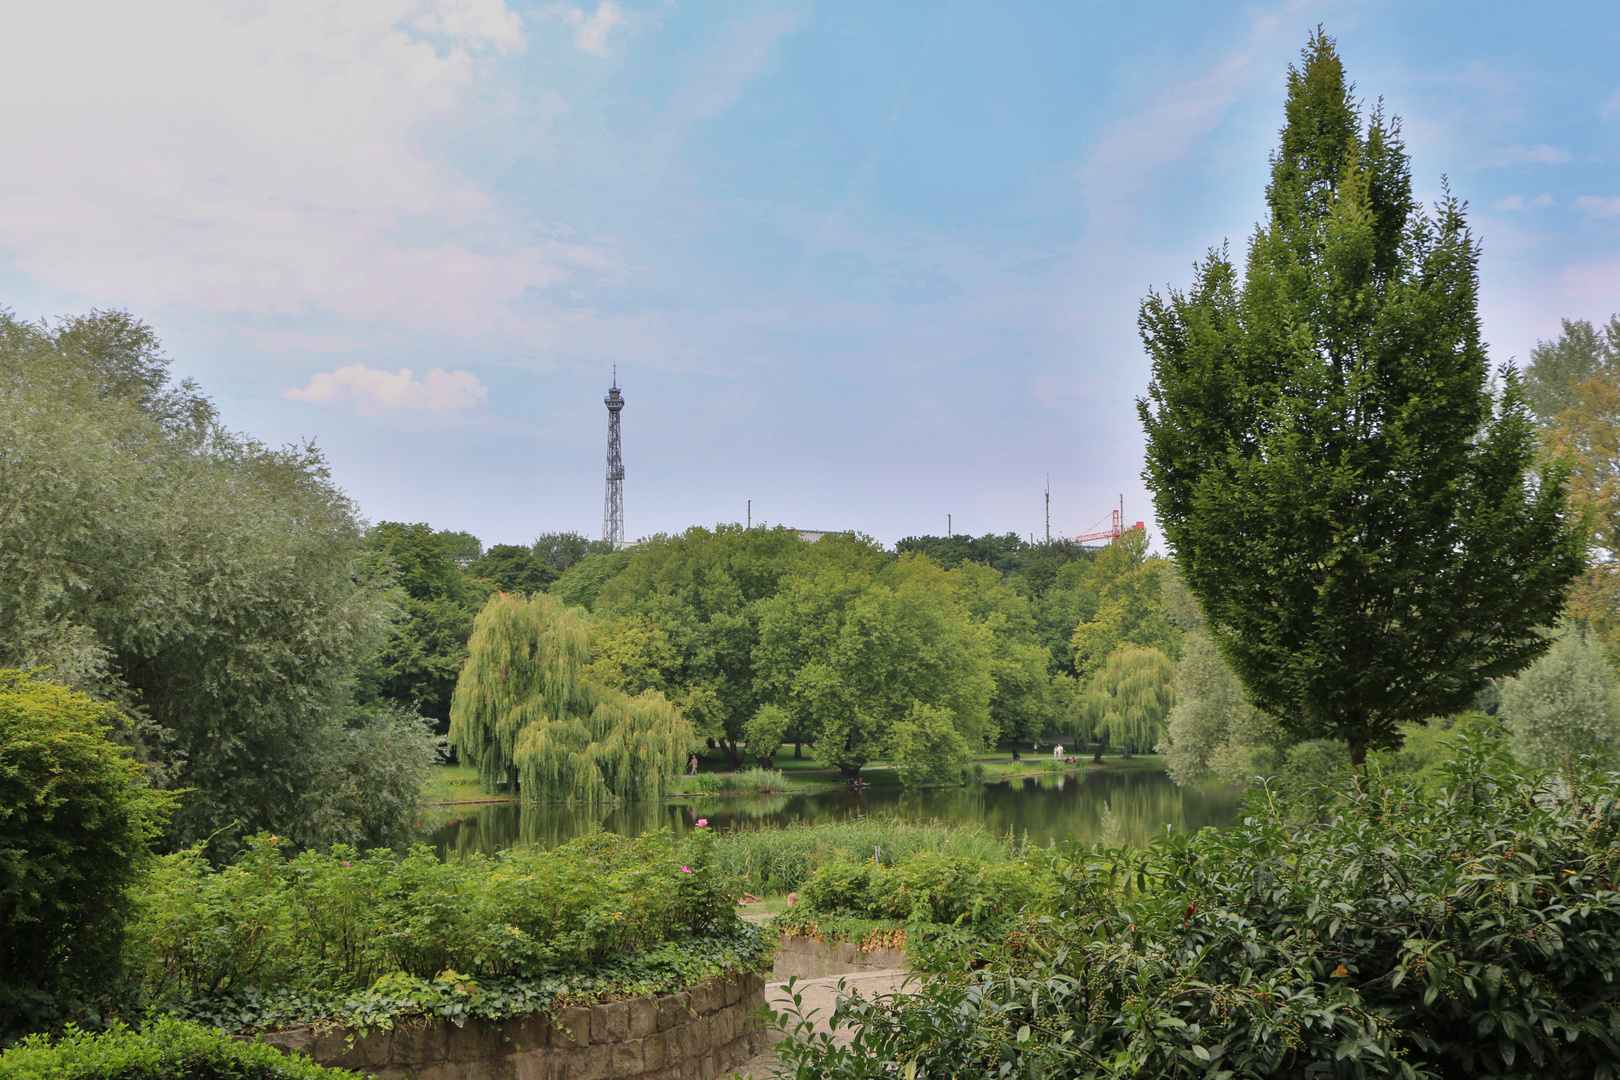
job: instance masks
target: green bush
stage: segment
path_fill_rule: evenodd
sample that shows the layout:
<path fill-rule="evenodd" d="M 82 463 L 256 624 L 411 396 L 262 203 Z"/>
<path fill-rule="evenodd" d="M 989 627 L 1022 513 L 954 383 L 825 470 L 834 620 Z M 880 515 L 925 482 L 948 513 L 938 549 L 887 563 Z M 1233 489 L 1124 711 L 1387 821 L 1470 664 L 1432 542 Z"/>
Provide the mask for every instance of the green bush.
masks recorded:
<path fill-rule="evenodd" d="M 57 998 L 106 989 L 115 982 L 131 884 L 150 855 L 149 846 L 169 811 L 172 797 L 150 789 L 126 750 L 110 742 L 106 735 L 118 715 L 115 708 L 60 686 L 34 681 L 20 671 L 0 671 L 0 1039 L 51 1019 L 66 1004 Z"/>
<path fill-rule="evenodd" d="M 1374 776 L 1366 795 L 1322 798 L 1303 813 L 1265 789 L 1251 795 L 1243 822 L 1227 831 L 1165 836 L 1145 851 L 1070 849 L 1054 861 L 1064 889 L 1052 915 L 1020 926 L 985 974 L 931 982 L 915 995 L 846 1003 L 833 1017 L 834 1029 L 855 1026 L 847 1048 L 802 1029 L 777 1051 L 789 1071 L 837 1080 L 875 1075 L 871 1062 L 903 1062 L 908 1075 L 1354 1077 L 1577 1077 L 1613 1080 L 1620 1067 L 1620 774 L 1555 783 L 1517 775 L 1501 744 L 1463 744 L 1441 795 L 1425 796 L 1415 785 Z"/>
<path fill-rule="evenodd" d="M 784 776 L 779 770 L 760 768 L 751 768 L 733 773 L 726 784 L 726 790 L 763 794 L 786 791 L 789 786 Z"/>
<path fill-rule="evenodd" d="M 878 920 L 892 920 L 976 927 L 1008 918 L 1045 899 L 1051 892 L 1049 872 L 1024 861 L 980 862 L 965 858 L 926 851 L 914 853 L 892 867 L 839 860 L 820 867 L 801 890 L 802 912 L 807 915 L 852 915 Z"/>
<path fill-rule="evenodd" d="M 891 817 L 866 817 L 814 824 L 800 823 L 781 828 L 738 830 L 717 838 L 710 864 L 720 875 L 755 893 L 781 893 L 799 889 L 820 865 L 842 858 L 866 859 L 879 849 L 888 864 L 919 851 L 936 851 L 980 862 L 1004 861 L 1021 850 L 1021 845 L 992 836 L 979 826 L 950 826 L 938 822 L 918 824 Z"/>
<path fill-rule="evenodd" d="M 632 839 L 605 832 L 547 851 L 532 851 L 443 863 L 421 845 L 402 858 L 382 849 L 362 854 L 340 846 L 326 853 L 307 851 L 287 860 L 276 837 L 255 837 L 235 864 L 216 870 L 195 850 L 164 858 L 141 887 L 129 944 L 132 966 L 151 1000 L 179 1000 L 237 991 L 356 991 L 393 973 L 426 980 L 448 970 L 474 976 L 529 976 L 586 966 L 652 948 L 664 942 L 727 929 L 737 920 L 731 887 L 708 866 L 713 834 L 705 828 L 679 842 L 667 830 Z"/>
<path fill-rule="evenodd" d="M 199 1024 L 161 1017 L 143 1031 L 133 1031 L 119 1022 L 100 1035 L 72 1029 L 56 1040 L 32 1035 L 17 1046 L 0 1053 L 0 1078 L 7 1080 L 196 1080 L 352 1080 L 353 1074 L 340 1069 L 321 1067 L 303 1055 L 288 1055 L 266 1045 L 236 1041 Z"/>

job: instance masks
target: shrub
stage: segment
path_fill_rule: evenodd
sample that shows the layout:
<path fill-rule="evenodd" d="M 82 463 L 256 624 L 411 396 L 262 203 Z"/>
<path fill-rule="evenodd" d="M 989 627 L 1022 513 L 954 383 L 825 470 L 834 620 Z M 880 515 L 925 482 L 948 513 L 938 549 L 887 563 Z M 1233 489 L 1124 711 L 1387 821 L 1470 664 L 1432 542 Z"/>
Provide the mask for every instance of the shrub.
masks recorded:
<path fill-rule="evenodd" d="M 733 773 L 725 785 L 727 790 L 764 794 L 786 791 L 789 786 L 783 774 L 778 770 L 759 768 L 752 768 Z"/>
<path fill-rule="evenodd" d="M 236 864 L 216 870 L 195 850 L 164 858 L 139 892 L 138 918 L 131 930 L 130 955 L 149 998 L 179 1000 L 228 992 L 292 990 L 354 991 L 394 972 L 425 980 L 449 969 L 475 976 L 534 976 L 647 950 L 667 941 L 725 929 L 737 920 L 730 887 L 708 865 L 709 829 L 677 842 L 667 830 L 633 840 L 605 832 L 547 851 L 531 851 L 442 863 L 423 845 L 402 858 L 382 849 L 361 854 L 343 846 L 284 859 L 279 838 L 256 836 Z"/>
<path fill-rule="evenodd" d="M 798 823 L 781 828 L 733 831 L 716 839 L 710 863 L 720 876 L 736 881 L 739 886 L 758 893 L 794 891 L 802 887 L 817 867 L 839 858 L 865 859 L 879 849 L 886 864 L 920 851 L 938 851 L 981 862 L 1002 861 L 1021 850 L 1021 845 L 995 838 L 978 826 L 950 826 L 939 823 L 916 824 L 892 817 L 863 817 L 815 824 Z"/>
<path fill-rule="evenodd" d="M 801 899 L 803 914 L 845 914 L 875 919 L 978 926 L 1007 919 L 1050 894 L 1045 871 L 1021 860 L 981 863 L 971 859 L 925 851 L 917 852 L 892 867 L 839 860 L 820 867 L 802 888 Z"/>
<path fill-rule="evenodd" d="M 111 743 L 106 735 L 119 713 L 113 707 L 61 686 L 34 681 L 19 671 L 0 671 L 0 1038 L 25 1015 L 50 1014 L 55 994 L 72 992 L 81 976 L 93 978 L 104 991 L 116 976 L 131 883 L 150 854 L 149 846 L 170 809 L 172 797 L 150 789 L 126 750 Z"/>
<path fill-rule="evenodd" d="M 260 1043 L 239 1042 L 201 1025 L 169 1018 L 159 1018 L 143 1031 L 135 1031 L 118 1022 L 101 1035 L 71 1029 L 56 1041 L 37 1035 L 0 1054 L 0 1077 L 10 1080 L 172 1080 L 178 1076 L 193 1080 L 352 1080 L 353 1074 L 340 1069 L 324 1068 L 303 1055 L 288 1055 Z"/>
<path fill-rule="evenodd" d="M 1267 790 L 1252 794 L 1244 822 L 1224 832 L 1164 836 L 1146 851 L 1070 849 L 1054 864 L 1065 884 L 1061 902 L 1049 920 L 1027 920 L 984 976 L 930 983 L 915 995 L 841 1005 L 833 1027 L 857 1026 L 848 1049 L 806 1033 L 777 1049 L 788 1070 L 834 1079 L 871 1075 L 867 1061 L 903 1062 L 918 1078 L 950 1075 L 1464 1077 L 1616 1077 L 1620 1051 L 1620 774 L 1555 786 L 1517 775 L 1501 744 L 1463 745 L 1437 797 L 1375 775 L 1365 795 L 1320 800 L 1304 815 Z"/>

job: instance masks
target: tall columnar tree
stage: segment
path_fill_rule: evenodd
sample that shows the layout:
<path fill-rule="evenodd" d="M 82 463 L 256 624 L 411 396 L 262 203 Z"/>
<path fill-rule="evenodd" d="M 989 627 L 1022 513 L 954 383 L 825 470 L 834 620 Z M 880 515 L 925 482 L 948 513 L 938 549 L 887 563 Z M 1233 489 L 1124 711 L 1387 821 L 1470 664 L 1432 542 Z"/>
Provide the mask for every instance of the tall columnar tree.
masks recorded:
<path fill-rule="evenodd" d="M 1344 740 L 1358 765 L 1370 748 L 1399 745 L 1398 724 L 1461 711 L 1488 679 L 1517 672 L 1545 651 L 1568 584 L 1582 567 L 1580 531 L 1566 519 L 1562 472 L 1531 472 L 1533 429 L 1511 372 L 1493 401 L 1476 313 L 1478 252 L 1459 202 L 1448 195 L 1430 217 L 1414 203 L 1399 127 L 1376 110 L 1362 117 L 1330 38 L 1318 32 L 1289 73 L 1286 120 L 1267 192 L 1269 218 L 1255 231 L 1242 283 L 1223 249 L 1199 264 L 1193 289 L 1145 299 L 1139 321 L 1155 374 L 1140 411 L 1148 436 L 1146 478 L 1179 569 L 1208 616 L 1210 631 L 1256 705 L 1300 736 Z"/>
<path fill-rule="evenodd" d="M 584 672 L 590 658 L 584 613 L 545 593 L 530 599 L 497 593 L 475 620 L 468 656 L 452 700 L 450 738 L 464 759 L 477 766 L 485 791 L 503 782 L 530 801 L 561 800 L 594 803 L 615 799 L 655 798 L 664 794 L 686 760 L 692 737 L 689 726 L 662 696 L 654 690 L 633 697 L 592 682 Z"/>

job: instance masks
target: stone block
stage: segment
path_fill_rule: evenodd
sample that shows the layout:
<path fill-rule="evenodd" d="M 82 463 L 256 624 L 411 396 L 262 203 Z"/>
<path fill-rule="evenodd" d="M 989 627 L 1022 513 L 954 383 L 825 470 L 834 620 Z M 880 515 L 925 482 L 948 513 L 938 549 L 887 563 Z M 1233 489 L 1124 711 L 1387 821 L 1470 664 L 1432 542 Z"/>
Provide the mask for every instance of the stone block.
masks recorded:
<path fill-rule="evenodd" d="M 651 998 L 637 998 L 627 1003 L 629 1014 L 629 1033 L 632 1038 L 644 1038 L 653 1034 L 659 1030 L 657 1007 Z"/>
<path fill-rule="evenodd" d="M 435 1020 L 408 1021 L 396 1026 L 393 1035 L 391 1053 L 392 1063 L 399 1065 L 426 1065 L 439 1062 L 446 1057 L 446 1034 L 447 1022 Z"/>
<path fill-rule="evenodd" d="M 387 1062 L 387 1048 L 390 1032 L 375 1030 L 368 1037 L 362 1038 L 355 1029 L 344 1027 L 331 1027 L 316 1030 L 310 1056 L 323 1065 L 355 1071 Z"/>
<path fill-rule="evenodd" d="M 611 1055 L 612 1047 L 598 1044 L 589 1046 L 577 1051 L 569 1059 L 568 1080 L 605 1080 L 610 1075 Z"/>
<path fill-rule="evenodd" d="M 463 1026 L 457 1027 L 453 1024 L 448 1027 L 446 1056 L 452 1061 L 467 1062 L 504 1055 L 507 1048 L 499 1028 L 485 1028 L 474 1020 L 468 1020 Z"/>
<path fill-rule="evenodd" d="M 630 1038 L 629 1013 L 629 1002 L 619 1001 L 594 1006 L 592 1021 L 593 1042 L 621 1042 Z"/>
<path fill-rule="evenodd" d="M 670 1030 L 666 1035 L 671 1061 L 683 1063 L 694 1057 L 696 1049 L 691 1021 Z"/>
<path fill-rule="evenodd" d="M 646 1071 L 652 1072 L 664 1069 L 670 1061 L 668 1044 L 670 1040 L 667 1033 L 656 1033 L 642 1039 L 642 1048 Z"/>
<path fill-rule="evenodd" d="M 641 1039 L 615 1043 L 611 1047 L 610 1075 L 614 1077 L 639 1077 L 645 1070 L 642 1044 Z"/>
<path fill-rule="evenodd" d="M 592 1009 L 585 1007 L 577 1007 L 564 1010 L 558 1015 L 551 1031 L 550 1046 L 560 1049 L 574 1049 L 586 1047 L 592 1042 Z"/>
<path fill-rule="evenodd" d="M 668 1030 L 683 1018 L 679 1013 L 674 995 L 664 995 L 655 998 L 653 1002 L 656 1014 L 657 1031 L 662 1032 Z"/>
<path fill-rule="evenodd" d="M 728 1006 L 736 1004 L 743 997 L 743 976 L 737 975 L 723 982 L 724 990 L 724 1004 Z"/>
<path fill-rule="evenodd" d="M 301 1027 L 275 1032 L 266 1032 L 259 1035 L 257 1041 L 273 1047 L 285 1053 L 301 1053 L 307 1055 L 311 1054 L 316 1040 L 314 1031 L 308 1027 Z"/>
<path fill-rule="evenodd" d="M 499 1027 L 507 1053 L 519 1052 L 547 1046 L 550 1038 L 550 1020 L 548 1015 L 543 1013 L 534 1013 L 502 1022 Z"/>

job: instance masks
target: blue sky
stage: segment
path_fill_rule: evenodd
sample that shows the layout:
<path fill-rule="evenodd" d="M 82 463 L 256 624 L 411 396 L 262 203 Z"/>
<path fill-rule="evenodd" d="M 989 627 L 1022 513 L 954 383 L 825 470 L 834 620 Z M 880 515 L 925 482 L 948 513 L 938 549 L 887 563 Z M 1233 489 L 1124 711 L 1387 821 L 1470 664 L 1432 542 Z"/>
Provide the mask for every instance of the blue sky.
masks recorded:
<path fill-rule="evenodd" d="M 127 307 L 159 330 L 180 374 L 198 379 L 232 425 L 273 443 L 314 438 L 366 517 L 472 530 L 488 543 L 525 542 L 543 530 L 601 531 L 606 389 L 615 363 L 625 397 L 626 529 L 634 536 L 744 518 L 809 528 L 855 528 L 887 542 L 922 532 L 1042 532 L 1042 487 L 1051 474 L 1053 534 L 1085 531 L 1124 496 L 1128 518 L 1151 518 L 1134 403 L 1148 376 L 1134 321 L 1147 289 L 1187 283 L 1193 259 L 1228 238 L 1239 252 L 1257 220 L 1288 67 L 1318 22 L 1333 36 L 1359 92 L 1402 117 L 1419 193 L 1433 200 L 1447 176 L 1482 240 L 1482 319 L 1494 360 L 1522 359 L 1565 318 L 1603 319 L 1620 310 L 1620 14 L 1612 3 L 904 3 L 389 0 L 31 4 L 1 0 L 0 303 L 27 318 Z"/>

